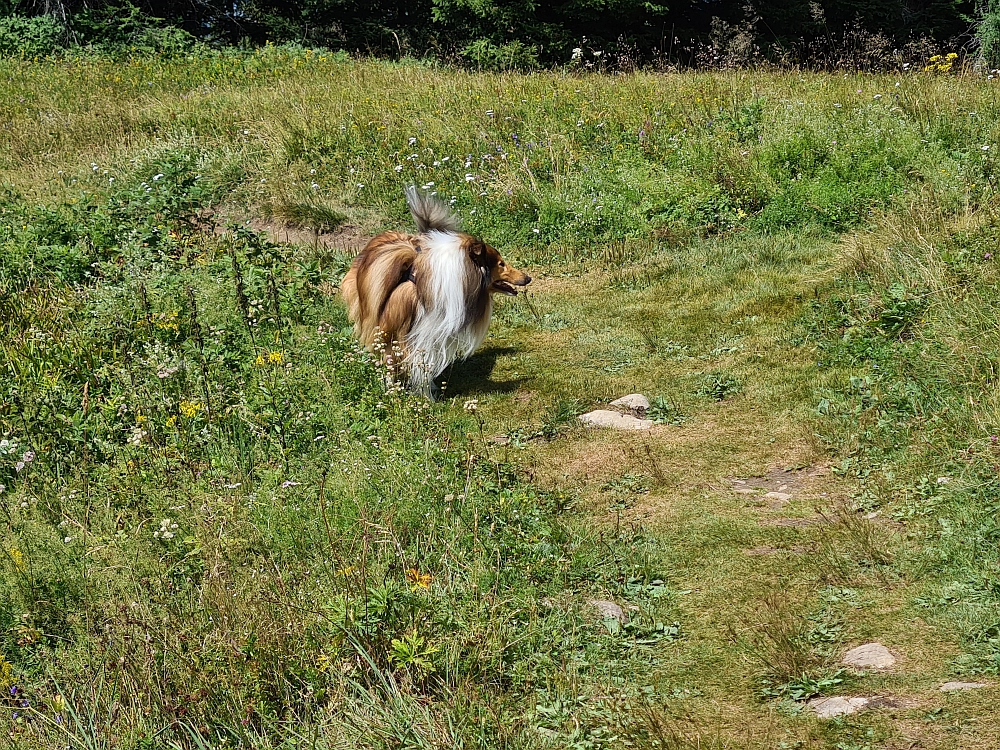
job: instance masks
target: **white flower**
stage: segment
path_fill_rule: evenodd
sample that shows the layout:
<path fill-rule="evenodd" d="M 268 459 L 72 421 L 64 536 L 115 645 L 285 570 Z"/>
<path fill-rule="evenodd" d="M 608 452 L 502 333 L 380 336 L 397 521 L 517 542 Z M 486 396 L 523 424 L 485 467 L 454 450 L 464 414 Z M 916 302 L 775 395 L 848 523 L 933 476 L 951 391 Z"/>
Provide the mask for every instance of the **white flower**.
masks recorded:
<path fill-rule="evenodd" d="M 315 175 L 316 173 L 316 168 L 315 170 L 314 168 L 310 170 L 310 174 Z"/>
<path fill-rule="evenodd" d="M 467 182 L 471 182 L 475 180 L 475 175 L 474 175 L 470 173 L 466 173 L 465 176 L 465 181 Z"/>
<path fill-rule="evenodd" d="M 242 483 L 236 482 L 238 483 L 225 484 L 224 487 L 228 489 L 235 489 L 240 487 Z"/>
<path fill-rule="evenodd" d="M 417 140 L 416 137 L 409 137 L 408 142 L 409 146 L 415 145 Z"/>
<path fill-rule="evenodd" d="M 394 167 L 394 171 L 398 173 L 402 171 L 403 167 L 402 165 L 397 165 Z"/>
<path fill-rule="evenodd" d="M 877 94 L 873 96 L 874 99 L 878 99 L 882 98 L 882 94 Z"/>
<path fill-rule="evenodd" d="M 429 190 L 433 187 L 434 187 L 435 183 L 432 181 L 422 185 L 422 189 L 425 190 Z"/>
<path fill-rule="evenodd" d="M 478 408 L 478 399 L 471 399 L 464 402 L 463 409 L 466 411 L 472 413 L 476 412 Z"/>
<path fill-rule="evenodd" d="M 838 103 L 834 103 L 833 106 L 835 108 L 842 108 L 842 105 Z"/>
<path fill-rule="evenodd" d="M 990 146 L 988 145 L 983 145 L 981 148 L 982 151 L 988 151 L 990 148 Z"/>
<path fill-rule="evenodd" d="M 163 178 L 164 174 L 163 173 L 159 173 L 153 177 L 153 181 L 157 181 Z"/>
<path fill-rule="evenodd" d="M 532 231 L 536 234 L 540 234 L 540 229 L 538 228 L 534 228 Z"/>
<path fill-rule="evenodd" d="M 575 60 L 579 60 L 582 56 L 583 52 L 582 48 L 578 47 L 572 50 L 572 54 L 571 59 L 575 61 Z"/>
<path fill-rule="evenodd" d="M 317 190 L 319 187 L 320 186 L 316 183 L 314 181 L 311 185 L 311 187 L 313 190 Z"/>

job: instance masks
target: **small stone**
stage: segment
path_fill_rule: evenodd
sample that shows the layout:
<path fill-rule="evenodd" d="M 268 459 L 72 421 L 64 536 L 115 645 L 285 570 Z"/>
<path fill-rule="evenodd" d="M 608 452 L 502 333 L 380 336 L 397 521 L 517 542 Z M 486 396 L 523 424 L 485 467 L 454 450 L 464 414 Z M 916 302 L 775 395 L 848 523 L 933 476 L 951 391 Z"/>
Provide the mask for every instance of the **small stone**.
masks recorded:
<path fill-rule="evenodd" d="M 972 682 L 950 681 L 952 682 L 947 682 L 940 686 L 939 690 L 945 692 L 967 690 L 984 688 L 990 686 L 986 683 Z"/>
<path fill-rule="evenodd" d="M 608 410 L 596 410 L 585 414 L 580 415 L 578 419 L 586 425 L 592 427 L 607 427 L 620 430 L 648 430 L 654 425 L 651 420 L 640 419 L 632 415 Z"/>
<path fill-rule="evenodd" d="M 793 496 L 791 494 L 780 492 L 772 491 L 766 493 L 763 497 L 774 500 L 780 503 L 786 503 L 791 500 Z"/>
<path fill-rule="evenodd" d="M 626 611 L 620 606 L 613 602 L 605 600 L 592 600 L 588 603 L 596 609 L 603 619 L 616 619 L 619 623 L 624 624 L 628 622 L 629 617 Z"/>
<path fill-rule="evenodd" d="M 819 718 L 827 719 L 857 713 L 868 705 L 870 699 L 862 697 L 852 697 L 834 696 L 834 697 L 810 699 L 807 704 Z"/>
<path fill-rule="evenodd" d="M 841 660 L 843 664 L 861 669 L 885 669 L 895 664 L 896 659 L 885 646 L 877 642 L 873 642 L 856 647 L 848 651 Z"/>
<path fill-rule="evenodd" d="M 623 411 L 630 412 L 641 417 L 645 416 L 650 407 L 650 401 L 642 394 L 636 393 L 627 395 L 610 402 L 609 407 Z"/>
<path fill-rule="evenodd" d="M 753 488 L 734 488 L 733 491 L 739 494 L 752 495 L 757 495 L 758 493 L 757 489 Z"/>

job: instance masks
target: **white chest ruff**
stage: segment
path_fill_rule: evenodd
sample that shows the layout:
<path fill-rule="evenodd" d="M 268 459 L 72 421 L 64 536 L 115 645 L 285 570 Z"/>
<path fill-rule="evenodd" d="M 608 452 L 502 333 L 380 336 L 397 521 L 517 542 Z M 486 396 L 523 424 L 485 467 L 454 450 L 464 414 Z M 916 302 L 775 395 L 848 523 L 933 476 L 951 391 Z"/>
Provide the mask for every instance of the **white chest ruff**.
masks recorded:
<path fill-rule="evenodd" d="M 434 380 L 454 361 L 467 358 L 478 348 L 486 337 L 492 310 L 492 300 L 487 292 L 486 309 L 480 314 L 470 315 L 471 303 L 481 292 L 482 277 L 480 271 L 474 267 L 456 234 L 433 231 L 427 234 L 423 249 L 428 275 L 423 302 L 419 308 L 413 325 L 406 338 L 406 364 L 411 386 L 418 391 L 429 392 Z"/>

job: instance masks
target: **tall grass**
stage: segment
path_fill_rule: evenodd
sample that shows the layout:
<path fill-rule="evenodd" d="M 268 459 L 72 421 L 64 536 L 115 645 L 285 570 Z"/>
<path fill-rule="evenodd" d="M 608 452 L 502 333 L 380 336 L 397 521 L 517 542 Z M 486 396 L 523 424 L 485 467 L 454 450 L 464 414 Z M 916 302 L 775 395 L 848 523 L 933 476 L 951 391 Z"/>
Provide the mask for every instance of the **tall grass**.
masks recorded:
<path fill-rule="evenodd" d="M 873 564 L 927 572 L 945 593 L 925 606 L 966 633 L 965 670 L 996 670 L 994 472 L 996 322 L 992 304 L 997 101 L 991 81 L 930 74 L 898 77 L 747 72 L 679 75 L 473 74 L 416 63 L 356 62 L 317 52 L 269 49 L 186 60 L 0 61 L 4 203 L 0 207 L 0 508 L 0 672 L 5 728 L 21 746 L 134 747 L 526 747 L 545 743 L 601 748 L 617 739 L 685 747 L 689 733 L 644 707 L 659 649 L 683 639 L 655 535 L 628 525 L 598 531 L 572 514 L 573 492 L 540 488 L 513 449 L 496 442 L 475 398 L 432 405 L 386 387 L 376 362 L 352 343 L 335 290 L 351 252 L 269 242 L 245 224 L 262 216 L 321 231 L 346 223 L 357 234 L 407 223 L 400 188 L 411 181 L 453 203 L 470 229 L 551 275 L 608 272 L 593 304 L 610 290 L 652 292 L 681 272 L 702 280 L 677 296 L 694 311 L 683 322 L 715 340 L 713 295 L 736 282 L 766 286 L 758 311 L 800 309 L 780 280 L 846 231 L 844 269 L 828 300 L 817 301 L 798 338 L 854 377 L 824 395 L 820 427 L 866 489 L 857 502 L 913 522 L 926 541 L 919 555 L 889 556 L 866 524 L 847 524 Z M 684 345 L 661 338 L 655 310 L 625 346 L 620 331 L 597 332 L 574 356 L 607 355 L 616 374 L 645 356 L 690 358 Z M 549 336 L 569 326 L 559 311 L 527 304 L 500 309 L 499 323 Z M 627 628 L 596 624 L 585 600 L 608 593 L 635 606 Z M 556 438 L 577 408 L 553 385 L 550 416 L 523 439 Z M 691 387 L 713 404 L 741 393 L 740 381 L 714 369 Z M 796 644 L 779 678 L 820 662 L 804 625 L 783 640 Z M 713 343 L 715 359 L 739 348 Z"/>

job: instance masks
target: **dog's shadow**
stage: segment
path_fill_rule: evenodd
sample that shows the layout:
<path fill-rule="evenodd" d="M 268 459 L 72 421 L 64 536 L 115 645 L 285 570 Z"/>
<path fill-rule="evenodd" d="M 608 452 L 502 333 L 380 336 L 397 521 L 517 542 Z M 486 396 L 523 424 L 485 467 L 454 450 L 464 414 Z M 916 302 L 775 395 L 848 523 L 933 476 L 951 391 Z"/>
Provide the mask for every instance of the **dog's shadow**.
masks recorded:
<path fill-rule="evenodd" d="M 493 381 L 492 374 L 499 357 L 513 354 L 520 350 L 513 347 L 496 347 L 482 350 L 463 362 L 455 362 L 441 379 L 447 383 L 443 397 L 461 397 L 496 393 L 503 394 L 513 393 L 530 378 L 520 377 L 502 381 Z"/>

